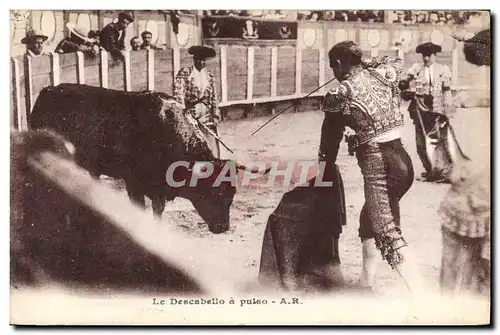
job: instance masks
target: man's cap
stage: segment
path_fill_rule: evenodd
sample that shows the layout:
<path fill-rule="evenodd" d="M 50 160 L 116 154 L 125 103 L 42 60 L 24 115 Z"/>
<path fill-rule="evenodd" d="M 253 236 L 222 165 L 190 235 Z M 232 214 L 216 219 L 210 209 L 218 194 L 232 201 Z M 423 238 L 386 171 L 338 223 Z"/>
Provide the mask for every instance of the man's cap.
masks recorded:
<path fill-rule="evenodd" d="M 214 48 L 203 46 L 192 46 L 188 49 L 188 53 L 198 58 L 212 58 L 216 56 L 216 52 Z"/>
<path fill-rule="evenodd" d="M 346 57 L 354 56 L 355 57 L 362 57 L 363 54 L 361 49 L 357 44 L 350 40 L 346 40 L 338 43 L 333 46 L 329 52 L 329 58 L 332 59 L 343 59 Z"/>
<path fill-rule="evenodd" d="M 42 38 L 44 42 L 45 41 L 48 39 L 48 36 L 44 35 L 39 31 L 35 29 L 31 29 L 26 32 L 26 36 L 21 40 L 21 43 L 26 44 L 28 43 L 35 38 Z"/>
<path fill-rule="evenodd" d="M 442 47 L 438 45 L 431 42 L 426 42 L 428 43 L 425 43 L 418 45 L 416 49 L 416 53 L 427 54 L 434 54 L 439 53 L 442 51 Z"/>

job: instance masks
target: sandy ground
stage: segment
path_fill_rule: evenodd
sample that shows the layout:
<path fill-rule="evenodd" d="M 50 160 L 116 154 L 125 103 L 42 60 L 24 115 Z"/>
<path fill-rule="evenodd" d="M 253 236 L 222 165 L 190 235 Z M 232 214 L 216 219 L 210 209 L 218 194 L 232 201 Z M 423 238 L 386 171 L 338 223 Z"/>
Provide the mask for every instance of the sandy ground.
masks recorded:
<path fill-rule="evenodd" d="M 263 233 L 268 217 L 276 207 L 287 187 L 239 187 L 231 209 L 231 228 L 226 234 L 212 235 L 189 201 L 179 198 L 168 204 L 162 220 L 166 223 L 180 226 L 199 243 L 199 250 L 193 250 L 194 256 L 208 247 L 220 256 L 219 261 L 228 272 L 220 275 L 227 281 L 245 286 L 255 281 L 258 271 Z M 225 122 L 220 125 L 220 132 L 227 145 L 235 151 L 235 155 L 223 154 L 244 162 L 255 160 L 271 161 L 316 160 L 323 113 L 316 111 L 302 113 L 293 113 L 282 115 L 254 136 L 249 135 L 269 118 L 265 117 Z M 401 213 L 404 236 L 417 255 L 419 268 L 422 272 L 430 289 L 437 289 L 441 255 L 441 243 L 440 224 L 436 212 L 449 185 L 427 183 L 416 181 L 401 202 Z M 357 234 L 359 213 L 364 202 L 362 177 L 355 158 L 347 154 L 347 146 L 343 141 L 337 163 L 340 167 L 345 186 L 347 213 L 347 225 L 340 239 L 340 249 L 343 273 L 346 280 L 351 283 L 357 279 L 361 268 L 361 244 Z M 451 121 L 464 152 L 477 162 L 489 162 L 490 120 L 489 109 L 458 109 Z M 382 263 L 376 278 L 376 292 L 384 295 L 401 293 L 405 286 L 387 264 Z M 424 170 L 416 153 L 413 125 L 408 117 L 404 128 L 403 141 L 412 158 L 416 177 Z"/>

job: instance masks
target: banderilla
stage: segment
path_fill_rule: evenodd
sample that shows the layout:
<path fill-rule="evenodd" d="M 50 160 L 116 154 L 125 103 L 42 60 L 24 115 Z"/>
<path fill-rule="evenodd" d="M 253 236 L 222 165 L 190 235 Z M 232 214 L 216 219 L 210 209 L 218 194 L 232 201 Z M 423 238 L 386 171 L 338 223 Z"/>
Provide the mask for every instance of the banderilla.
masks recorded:
<path fill-rule="evenodd" d="M 278 113 L 275 115 L 261 126 L 250 135 L 252 136 L 255 134 L 264 127 L 275 119 L 293 106 L 294 106 L 293 102 L 292 104 L 282 111 Z M 309 93 L 305 96 L 300 99 L 304 99 L 308 97 L 312 94 L 317 91 L 331 82 L 337 78 L 333 77 L 322 85 L 318 87 Z"/>
<path fill-rule="evenodd" d="M 230 152 L 234 154 L 234 153 L 220 138 L 217 134 L 206 125 L 202 123 L 199 119 L 195 117 L 194 113 L 189 113 L 198 124 L 201 128 L 202 128 L 212 136 L 223 146 Z M 199 103 L 204 99 L 202 98 L 188 105 L 185 109 L 185 111 L 189 111 L 192 107 Z"/>

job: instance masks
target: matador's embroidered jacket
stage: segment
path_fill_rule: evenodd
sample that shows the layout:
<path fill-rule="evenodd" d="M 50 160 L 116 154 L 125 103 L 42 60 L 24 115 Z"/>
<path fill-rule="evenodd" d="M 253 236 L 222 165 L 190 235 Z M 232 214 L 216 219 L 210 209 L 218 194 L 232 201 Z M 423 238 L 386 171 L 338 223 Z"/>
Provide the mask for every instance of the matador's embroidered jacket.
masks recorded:
<path fill-rule="evenodd" d="M 324 110 L 326 114 L 333 113 L 340 113 L 344 115 L 345 125 L 355 130 L 359 145 L 365 143 L 387 132 L 403 125 L 403 116 L 399 107 L 399 100 L 400 92 L 398 86 L 402 72 L 402 59 L 386 56 L 373 63 L 371 67 L 361 69 L 351 74 L 334 89 L 329 91 L 325 98 Z"/>
<path fill-rule="evenodd" d="M 434 63 L 427 67 L 419 63 L 415 63 L 407 70 L 407 78 L 410 80 L 415 80 L 415 90 L 416 98 L 425 95 L 429 95 L 433 97 L 432 106 L 427 106 L 431 111 L 438 113 L 446 113 L 446 106 L 452 104 L 451 97 L 451 72 L 448 66 L 442 64 Z"/>
<path fill-rule="evenodd" d="M 215 118 L 220 119 L 221 117 L 220 111 L 218 107 L 218 99 L 216 90 L 214 77 L 211 71 L 205 68 L 198 72 L 193 66 L 186 66 L 179 70 L 174 82 L 174 97 L 179 103 L 186 107 L 196 104 L 187 110 L 194 114 L 202 123 L 213 122 Z"/>

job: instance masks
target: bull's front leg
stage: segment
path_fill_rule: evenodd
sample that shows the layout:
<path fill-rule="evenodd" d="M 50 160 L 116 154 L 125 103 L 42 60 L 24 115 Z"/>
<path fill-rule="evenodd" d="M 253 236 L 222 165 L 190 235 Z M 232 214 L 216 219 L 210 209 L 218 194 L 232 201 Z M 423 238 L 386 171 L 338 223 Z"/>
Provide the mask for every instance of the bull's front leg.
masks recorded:
<path fill-rule="evenodd" d="M 144 208 L 146 207 L 145 202 L 145 196 L 143 188 L 140 184 L 140 183 L 130 180 L 125 181 L 126 185 L 126 189 L 130 200 L 134 203 Z"/>
<path fill-rule="evenodd" d="M 95 180 L 99 180 L 100 178 L 101 173 L 100 172 L 90 171 L 89 172 L 90 176 Z"/>
<path fill-rule="evenodd" d="M 153 213 L 155 218 L 160 220 L 162 216 L 162 214 L 165 208 L 166 198 L 165 196 L 161 195 L 162 196 L 157 196 L 153 197 L 152 202 Z"/>

